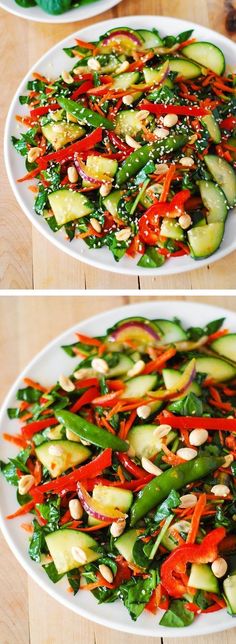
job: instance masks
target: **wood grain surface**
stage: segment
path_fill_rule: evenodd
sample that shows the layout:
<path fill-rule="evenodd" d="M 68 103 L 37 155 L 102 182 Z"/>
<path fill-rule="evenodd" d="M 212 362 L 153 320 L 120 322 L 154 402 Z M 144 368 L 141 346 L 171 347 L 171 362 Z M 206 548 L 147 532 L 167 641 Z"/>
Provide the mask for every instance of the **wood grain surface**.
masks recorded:
<path fill-rule="evenodd" d="M 0 170 L 1 191 L 0 222 L 0 289 L 23 289 L 58 289 L 62 288 L 85 289 L 118 289 L 122 285 L 123 289 L 170 288 L 202 289 L 235 288 L 234 276 L 236 269 L 236 252 L 213 265 L 188 273 L 167 277 L 144 277 L 140 279 L 134 276 L 120 276 L 85 265 L 58 250 L 33 228 L 15 200 L 7 179 L 2 158 Z M 6 81 L 1 84 L 1 102 L 0 117 L 2 131 L 10 101 L 20 81 L 34 62 L 53 45 L 77 29 L 98 21 L 125 15 L 152 14 L 172 16 L 191 20 L 212 28 L 233 38 L 235 33 L 226 31 L 226 17 L 232 16 L 234 3 L 227 0 L 124 0 L 113 9 L 95 18 L 79 23 L 60 25 L 49 25 L 29 22 L 6 13 L 0 9 L 1 38 L 0 77 Z M 232 27 L 232 21 L 228 21 L 228 27 Z"/>
<path fill-rule="evenodd" d="M 98 626 L 76 615 L 59 605 L 37 586 L 26 574 L 15 559 L 2 536 L 0 538 L 0 644 L 112 644 L 136 644 L 143 641 L 139 638 L 120 633 Z M 45 344 L 72 325 L 92 315 L 131 302 L 141 301 L 140 296 L 128 297 L 115 296 L 111 297 L 102 296 L 95 298 L 83 296 L 67 297 L 32 297 L 2 296 L 0 300 L 0 346 L 1 362 L 4 367 L 2 374 L 0 395 L 2 400 L 19 373 L 25 366 Z M 234 644 L 236 640 L 236 629 L 222 633 L 194 639 L 194 644 Z M 186 301 L 186 306 L 190 300 L 210 303 L 236 311 L 236 298 L 230 297 L 187 298 L 174 298 Z M 146 644 L 161 644 L 160 638 L 145 638 Z M 179 640 L 169 637 L 163 644 L 178 644 Z M 142 301 L 152 300 L 154 304 L 158 305 L 158 298 L 142 297 Z M 185 644 L 192 644 L 192 639 L 186 637 Z"/>

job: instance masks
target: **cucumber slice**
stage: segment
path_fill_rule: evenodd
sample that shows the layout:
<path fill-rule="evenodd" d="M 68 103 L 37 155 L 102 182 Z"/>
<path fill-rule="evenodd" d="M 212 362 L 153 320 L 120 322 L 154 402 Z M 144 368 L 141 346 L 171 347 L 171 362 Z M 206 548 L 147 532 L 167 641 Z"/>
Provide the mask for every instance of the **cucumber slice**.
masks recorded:
<path fill-rule="evenodd" d="M 127 356 L 124 354 L 123 356 L 121 353 L 118 364 L 116 366 L 109 369 L 108 377 L 110 378 L 123 375 L 127 373 L 127 372 L 134 364 L 132 360 Z"/>
<path fill-rule="evenodd" d="M 161 190 L 161 184 L 155 183 L 149 187 L 147 188 L 140 198 L 140 203 L 147 209 L 153 204 L 156 198 L 160 199 L 159 198 Z"/>
<path fill-rule="evenodd" d="M 119 536 L 115 542 L 115 546 L 120 554 L 129 562 L 134 562 L 132 553 L 133 551 L 134 544 L 138 536 L 138 531 L 134 529 L 130 530 L 129 530 L 123 534 L 120 537 Z"/>
<path fill-rule="evenodd" d="M 228 208 L 227 201 L 223 192 L 215 183 L 210 181 L 200 180 L 198 184 L 202 200 L 204 205 L 207 210 L 207 223 L 224 222 L 227 216 Z"/>
<path fill-rule="evenodd" d="M 175 72 L 179 75 L 183 76 L 184 78 L 189 79 L 195 78 L 201 75 L 201 69 L 198 65 L 183 58 L 170 58 L 169 61 L 169 67 L 170 71 Z"/>
<path fill-rule="evenodd" d="M 163 369 L 162 373 L 166 389 L 170 389 L 176 385 L 177 385 L 178 381 L 182 375 L 180 371 L 172 369 Z M 184 392 L 183 396 L 177 396 L 178 398 L 185 397 L 189 392 L 193 392 L 197 396 L 201 396 L 201 389 L 197 382 L 192 382 L 188 389 Z"/>
<path fill-rule="evenodd" d="M 87 460 L 91 453 L 91 451 L 85 446 L 77 442 L 66 440 L 50 440 L 50 442 L 46 442 L 37 447 L 35 450 L 37 457 L 42 464 L 47 468 L 53 478 L 57 477 L 65 471 Z M 52 455 L 50 452 L 50 448 L 54 446 L 62 452 L 60 455 Z"/>
<path fill-rule="evenodd" d="M 141 460 L 142 457 L 152 458 L 156 453 L 161 451 L 162 447 L 162 442 L 160 438 L 158 442 L 158 440 L 154 435 L 155 430 L 157 429 L 157 425 L 146 424 L 144 425 L 138 425 L 132 428 L 129 432 L 127 437 L 130 445 L 133 449 L 136 457 L 137 457 Z M 166 438 L 167 444 L 171 442 L 175 434 L 171 430 Z"/>
<path fill-rule="evenodd" d="M 67 144 L 72 142 L 82 137 L 85 133 L 85 129 L 75 123 L 69 123 L 61 121 L 54 123 L 50 123 L 42 127 L 42 132 L 46 139 L 51 143 L 53 147 L 56 151 L 62 148 Z"/>
<path fill-rule="evenodd" d="M 211 43 L 207 42 L 197 42 L 188 45 L 182 49 L 182 54 L 188 58 L 193 60 L 214 72 L 219 75 L 223 74 L 225 70 L 225 58 L 223 52 L 216 46 Z"/>
<path fill-rule="evenodd" d="M 213 115 L 211 114 L 210 114 L 205 116 L 201 119 L 202 124 L 206 127 L 206 128 L 213 142 L 218 143 L 221 141 L 221 132 L 220 128 Z"/>
<path fill-rule="evenodd" d="M 228 607 L 230 614 L 235 615 L 236 615 L 236 573 L 234 573 L 226 578 L 223 583 L 223 586 L 225 597 Z"/>
<path fill-rule="evenodd" d="M 133 85 L 138 82 L 139 78 L 139 72 L 131 72 L 129 73 L 123 73 L 119 75 L 114 78 L 113 87 L 116 89 L 126 90 L 127 89 L 132 85 Z"/>
<path fill-rule="evenodd" d="M 210 346 L 213 351 L 228 359 L 236 362 L 236 334 L 231 333 L 221 337 L 212 342 Z"/>
<path fill-rule="evenodd" d="M 108 508 L 117 509 L 125 513 L 128 511 L 132 504 L 133 498 L 133 494 L 129 490 L 125 490 L 121 488 L 114 488 L 111 486 L 96 485 L 93 490 L 92 497 L 97 501 L 104 507 L 104 512 Z M 96 525 L 100 522 L 90 515 L 88 518 L 88 526 Z"/>
<path fill-rule="evenodd" d="M 214 155 L 205 155 L 204 160 L 208 169 L 212 175 L 214 180 L 217 182 L 222 189 L 230 206 L 234 205 L 236 201 L 236 174 L 232 166 L 224 159 Z"/>
<path fill-rule="evenodd" d="M 160 231 L 160 235 L 166 237 L 176 240 L 180 240 L 180 241 L 184 240 L 185 237 L 183 229 L 181 227 L 178 223 L 178 222 L 174 220 L 170 220 L 170 219 L 166 217 L 167 218 L 163 218 Z"/>
<path fill-rule="evenodd" d="M 117 211 L 119 202 L 122 197 L 123 192 L 120 190 L 116 190 L 112 192 L 109 195 L 103 199 L 104 206 L 113 217 L 117 215 Z"/>
<path fill-rule="evenodd" d="M 118 113 L 115 120 L 115 132 L 124 139 L 128 133 L 132 137 L 137 135 L 142 129 L 143 125 L 143 121 L 140 119 L 139 112 L 131 109 L 129 110 L 124 110 Z"/>
<path fill-rule="evenodd" d="M 96 156 L 92 155 L 87 157 L 86 163 L 86 167 L 88 171 L 88 175 L 90 175 L 96 178 L 100 178 L 105 175 L 112 177 L 114 176 L 117 170 L 118 166 L 118 162 L 114 159 L 110 159 L 100 156 Z"/>
<path fill-rule="evenodd" d="M 163 42 L 159 35 L 156 31 L 150 31 L 145 29 L 137 30 L 137 32 L 143 40 L 143 43 L 142 48 L 147 49 L 149 49 L 161 46 Z"/>
<path fill-rule="evenodd" d="M 57 570 L 60 575 L 81 566 L 85 564 L 80 563 L 73 558 L 71 550 L 74 547 L 82 548 L 86 552 L 88 564 L 97 559 L 102 555 L 94 550 L 97 546 L 96 541 L 90 536 L 83 532 L 79 532 L 78 530 L 66 529 L 60 529 L 47 535 L 45 539 L 50 553 L 52 557 Z"/>
<path fill-rule="evenodd" d="M 177 532 L 188 533 L 190 528 L 190 522 L 188 521 L 182 520 L 172 524 L 172 525 L 164 534 L 161 541 L 162 545 L 169 551 L 170 551 L 174 550 L 177 546 L 178 545 L 174 539 L 172 535 L 172 529 L 177 530 Z"/>
<path fill-rule="evenodd" d="M 168 61 L 166 61 L 157 69 L 152 68 L 148 67 L 144 67 L 143 71 L 144 77 L 146 84 L 150 85 L 157 84 L 162 84 L 165 80 L 168 73 L 169 69 Z"/>
<path fill-rule="evenodd" d="M 188 581 L 188 585 L 194 588 L 204 590 L 208 592 L 212 592 L 218 594 L 219 592 L 219 586 L 218 581 L 212 571 L 210 566 L 207 564 L 192 564 L 191 569 L 190 576 Z"/>
<path fill-rule="evenodd" d="M 157 375 L 143 375 L 138 377 L 127 380 L 125 383 L 126 388 L 125 389 L 121 396 L 122 399 L 131 398 L 141 398 L 150 391 L 154 389 L 157 383 Z"/>
<path fill-rule="evenodd" d="M 61 226 L 65 224 L 70 221 L 83 217 L 93 212 L 94 208 L 90 201 L 81 193 L 66 189 L 61 189 L 54 192 L 49 195 L 49 202 L 54 215 L 58 225 Z"/>
<path fill-rule="evenodd" d="M 187 339 L 187 335 L 185 331 L 181 327 L 180 325 L 175 322 L 169 320 L 161 319 L 157 319 L 154 321 L 161 333 L 162 334 L 161 341 L 162 344 L 168 344 L 173 343 Z"/>
<path fill-rule="evenodd" d="M 198 356 L 196 359 L 196 368 L 197 372 L 205 373 L 207 376 L 212 378 L 217 381 L 225 381 L 230 380 L 236 376 L 236 368 L 232 365 L 224 360 L 213 356 L 208 356 Z"/>
<path fill-rule="evenodd" d="M 115 72 L 116 68 L 123 62 L 125 56 L 116 56 L 112 54 L 102 54 L 96 56 L 96 60 L 100 63 L 100 68 L 99 73 L 110 73 Z M 80 61 L 76 63 L 74 70 L 75 73 L 82 74 L 88 72 L 92 72 L 88 66 L 88 62 L 91 56 L 87 56 L 89 57 L 84 58 Z"/>
<path fill-rule="evenodd" d="M 213 254 L 219 247 L 223 238 L 224 230 L 224 222 L 215 222 L 202 226 L 198 226 L 191 229 L 187 232 L 189 242 L 191 250 L 191 254 L 194 259 L 198 259 L 205 258 Z"/>

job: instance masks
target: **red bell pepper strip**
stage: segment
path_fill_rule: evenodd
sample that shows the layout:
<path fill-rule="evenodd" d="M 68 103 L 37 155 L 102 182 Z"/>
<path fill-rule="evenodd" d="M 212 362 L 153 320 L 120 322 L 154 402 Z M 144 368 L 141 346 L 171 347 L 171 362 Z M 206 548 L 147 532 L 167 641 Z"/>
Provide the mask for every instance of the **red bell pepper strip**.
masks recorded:
<path fill-rule="evenodd" d="M 70 98 L 71 100 L 75 100 L 80 96 L 85 93 L 93 87 L 93 83 L 92 80 L 88 80 L 84 82 L 71 94 Z"/>
<path fill-rule="evenodd" d="M 132 148 L 123 141 L 115 133 L 111 131 L 107 131 L 107 133 L 108 137 L 112 144 L 116 147 L 121 151 L 126 152 L 129 154 L 132 152 Z"/>
<path fill-rule="evenodd" d="M 137 479 L 143 478 L 146 474 L 146 471 L 142 468 L 136 465 L 126 454 L 118 453 L 116 455 L 119 461 L 130 474 L 131 474 Z M 154 477 L 153 475 L 152 478 Z"/>
<path fill-rule="evenodd" d="M 170 202 L 164 202 L 156 201 L 142 216 L 139 221 L 139 231 L 142 241 L 149 245 L 155 245 L 158 243 L 160 234 L 159 225 L 159 218 L 161 217 L 178 218 L 184 211 L 184 204 L 190 197 L 190 190 L 182 190 L 174 196 Z"/>
<path fill-rule="evenodd" d="M 146 101 L 144 101 L 138 105 L 138 109 L 145 109 L 152 113 L 156 114 L 161 116 L 167 114 L 175 114 L 179 115 L 188 116 L 201 117 L 209 113 L 209 110 L 202 108 L 198 106 L 180 105 L 171 105 L 157 104 Z"/>
<path fill-rule="evenodd" d="M 231 115 L 231 116 L 226 117 L 225 119 L 221 121 L 220 125 L 221 129 L 225 129 L 231 131 L 235 128 L 236 128 L 236 116 Z"/>
<path fill-rule="evenodd" d="M 188 416 L 160 415 L 160 422 L 167 422 L 171 427 L 180 429 L 182 428 L 191 430 L 200 427 L 209 430 L 236 431 L 236 418 L 220 418 Z"/>
<path fill-rule="evenodd" d="M 75 381 L 75 387 L 78 389 L 82 389 L 92 387 L 98 387 L 99 383 L 99 382 L 98 378 L 94 377 L 95 378 L 89 378 Z"/>
<path fill-rule="evenodd" d="M 60 162 L 73 157 L 76 152 L 83 152 L 94 147 L 96 144 L 102 140 L 102 128 L 99 127 L 90 134 L 84 138 L 70 145 L 65 148 L 49 154 L 43 157 L 40 157 L 38 161 L 38 165 L 40 169 L 46 168 L 48 163 L 52 161 Z"/>
<path fill-rule="evenodd" d="M 99 389 L 96 387 L 92 387 L 85 392 L 80 397 L 70 408 L 70 412 L 76 413 L 78 411 L 85 405 L 86 405 L 92 402 L 95 397 L 99 395 Z"/>
<path fill-rule="evenodd" d="M 187 544 L 177 547 L 166 559 L 162 565 L 160 573 L 161 577 L 161 582 L 171 597 L 180 598 L 186 591 L 186 587 L 179 578 L 176 577 L 174 573 L 177 572 L 177 567 L 181 564 L 181 573 L 186 571 L 187 564 L 192 563 L 205 564 L 213 561 L 217 558 L 218 550 L 218 545 L 226 535 L 226 530 L 222 527 L 213 530 L 203 539 L 200 545 L 192 544 Z"/>
<path fill-rule="evenodd" d="M 105 408 L 108 407 L 113 407 L 114 405 L 118 400 L 119 396 L 123 391 L 123 389 L 119 390 L 116 390 L 112 392 L 98 397 L 93 400 L 93 404 L 96 406 L 100 406 Z"/>
<path fill-rule="evenodd" d="M 46 428 L 51 426 L 58 425 L 58 422 L 56 418 L 52 417 L 53 418 L 48 418 L 46 419 L 33 422 L 26 425 L 21 428 L 21 432 L 24 437 L 29 439 L 35 434 Z"/>
<path fill-rule="evenodd" d="M 123 483 L 120 481 L 113 481 L 100 477 L 95 478 L 90 480 L 86 480 L 85 486 L 88 491 L 92 491 L 95 485 L 102 485 L 110 487 L 117 487 L 123 489 L 131 490 L 135 491 L 142 487 L 143 487 L 153 479 L 153 475 L 149 474 L 145 474 L 147 475 L 142 477 L 138 479 L 134 479 L 130 481 L 124 481 Z"/>
<path fill-rule="evenodd" d="M 79 481 L 90 478 L 93 478 L 101 474 L 105 468 L 110 467 L 112 463 L 112 450 L 109 448 L 107 448 L 98 456 L 87 464 L 75 470 L 69 474 L 41 485 L 37 487 L 36 492 L 40 492 L 41 494 L 49 492 L 59 493 L 65 490 L 75 489 L 76 483 Z"/>
<path fill-rule="evenodd" d="M 60 109 L 60 105 L 57 103 L 54 103 L 38 107 L 30 111 L 30 116 L 38 118 L 36 117 L 42 116 L 46 114 L 50 111 L 54 111 L 55 110 Z"/>

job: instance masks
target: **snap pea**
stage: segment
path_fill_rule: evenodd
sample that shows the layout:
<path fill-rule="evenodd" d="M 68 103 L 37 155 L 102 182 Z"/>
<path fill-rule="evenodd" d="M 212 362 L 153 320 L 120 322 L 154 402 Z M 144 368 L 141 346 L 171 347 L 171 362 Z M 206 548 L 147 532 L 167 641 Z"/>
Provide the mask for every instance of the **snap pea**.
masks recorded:
<path fill-rule="evenodd" d="M 91 110 L 87 108 L 82 104 L 65 97 L 58 97 L 57 100 L 60 106 L 72 115 L 76 117 L 79 121 L 95 128 L 99 127 L 103 127 L 109 130 L 114 129 L 114 125 L 112 121 Z"/>
<path fill-rule="evenodd" d="M 97 446 L 105 448 L 110 448 L 114 450 L 123 452 L 127 451 L 129 447 L 128 444 L 117 436 L 89 422 L 80 416 L 65 410 L 58 410 L 56 416 L 59 422 L 66 426 L 69 430 L 73 432 L 81 438 Z"/>
<path fill-rule="evenodd" d="M 172 152 L 182 147 L 187 143 L 188 137 L 184 134 L 177 134 L 175 135 L 171 135 L 166 138 L 156 142 L 142 146 L 129 155 L 116 175 L 116 184 L 119 186 L 138 173 L 146 164 L 150 160 L 155 160 L 164 155 Z"/>
<path fill-rule="evenodd" d="M 166 498 L 172 489 L 178 490 L 182 488 L 186 485 L 196 480 L 200 480 L 205 477 L 211 472 L 219 468 L 223 464 L 224 459 L 220 457 L 208 456 L 200 456 L 192 460 L 167 470 L 162 474 L 154 479 L 144 487 L 131 509 L 131 519 L 130 524 L 132 527 L 144 516 Z"/>

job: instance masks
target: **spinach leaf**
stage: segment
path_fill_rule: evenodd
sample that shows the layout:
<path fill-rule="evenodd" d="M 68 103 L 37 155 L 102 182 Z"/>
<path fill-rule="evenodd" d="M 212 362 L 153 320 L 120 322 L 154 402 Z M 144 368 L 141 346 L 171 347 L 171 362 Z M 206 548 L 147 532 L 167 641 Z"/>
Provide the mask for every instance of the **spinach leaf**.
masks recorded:
<path fill-rule="evenodd" d="M 33 560 L 39 563 L 40 563 L 41 559 L 41 555 L 46 549 L 46 545 L 44 533 L 43 529 L 38 523 L 35 519 L 33 522 L 34 527 L 34 531 L 32 536 L 30 540 L 29 550 L 28 550 L 30 558 Z"/>
<path fill-rule="evenodd" d="M 56 497 L 54 498 L 49 498 L 46 503 L 36 504 L 38 510 L 39 510 L 40 514 L 47 522 L 45 529 L 48 532 L 53 532 L 58 528 L 58 524 L 60 519 L 60 497 Z"/>
<path fill-rule="evenodd" d="M 80 586 L 80 573 L 79 568 L 74 568 L 76 569 L 70 570 L 67 574 L 67 578 L 70 585 L 73 590 L 73 594 L 76 595 L 79 590 Z"/>
<path fill-rule="evenodd" d="M 54 562 L 50 562 L 50 563 L 43 566 L 44 569 L 50 579 L 53 583 L 57 583 L 64 575 L 64 574 L 65 573 L 61 574 L 58 573 L 56 568 Z"/>
<path fill-rule="evenodd" d="M 42 215 L 45 208 L 46 208 L 48 201 L 48 189 L 47 189 L 41 184 L 40 183 L 38 193 L 34 203 L 34 207 L 35 211 L 38 215 Z"/>
<path fill-rule="evenodd" d="M 131 579 L 120 587 L 120 591 L 119 595 L 128 611 L 133 621 L 136 621 L 139 616 L 143 611 L 146 605 L 150 599 L 153 591 L 156 586 L 156 572 L 153 570 L 148 578 L 144 579 L 137 577 Z"/>
<path fill-rule="evenodd" d="M 20 451 L 16 458 L 9 459 L 9 463 L 5 463 L 2 461 L 0 461 L 0 468 L 7 481 L 12 485 L 17 486 L 19 481 L 19 478 L 17 473 L 17 469 L 18 469 L 27 474 L 29 473 L 29 468 L 25 465 L 28 459 L 31 451 L 30 447 L 26 449 L 21 451 Z"/>
<path fill-rule="evenodd" d="M 72 0 L 36 0 L 38 5 L 45 11 L 50 14 L 57 15 L 61 14 L 71 9 Z"/>
<path fill-rule="evenodd" d="M 164 614 L 162 618 L 159 623 L 164 626 L 169 627 L 184 627 L 189 625 L 193 622 L 195 617 L 193 612 L 189 611 L 185 606 L 186 600 L 175 599 L 177 600 L 172 600 L 168 609 Z"/>
<path fill-rule="evenodd" d="M 42 392 L 33 388 L 34 387 L 27 387 L 23 389 L 19 389 L 16 396 L 17 400 L 22 400 L 31 403 L 37 402 L 40 398 L 42 396 Z"/>
<path fill-rule="evenodd" d="M 165 262 L 165 257 L 159 253 L 157 249 L 154 247 L 149 247 L 141 257 L 137 265 L 146 268 L 154 268 L 162 266 Z"/>
<path fill-rule="evenodd" d="M 163 519 L 169 516 L 170 512 L 170 510 L 179 506 L 180 502 L 180 496 L 178 492 L 176 490 L 172 489 L 165 501 L 163 501 L 157 510 L 154 516 L 154 518 L 155 522 L 159 524 Z"/>
<path fill-rule="evenodd" d="M 216 332 L 220 329 L 223 324 L 225 320 L 225 318 L 222 318 L 215 320 L 207 324 L 205 328 L 205 331 L 207 335 L 210 335 Z"/>
<path fill-rule="evenodd" d="M 203 610 L 207 608 L 211 603 L 212 602 L 207 600 L 205 591 L 201 590 L 198 590 L 194 596 L 193 598 L 193 602 Z"/>
<path fill-rule="evenodd" d="M 25 134 L 21 134 L 21 138 L 17 139 L 16 137 L 12 136 L 12 143 L 16 150 L 23 156 L 27 156 L 28 152 L 28 144 L 35 146 L 37 145 L 37 141 L 36 141 L 35 137 L 38 131 L 38 127 L 34 127 L 36 128 L 30 128 Z"/>
<path fill-rule="evenodd" d="M 176 40 L 178 43 L 182 43 L 190 39 L 193 32 L 193 29 L 192 29 L 180 33 L 176 38 Z"/>
<path fill-rule="evenodd" d="M 203 406 L 202 402 L 195 394 L 191 392 L 185 397 L 172 403 L 168 406 L 168 410 L 181 415 L 182 416 L 202 416 L 203 410 Z"/>

